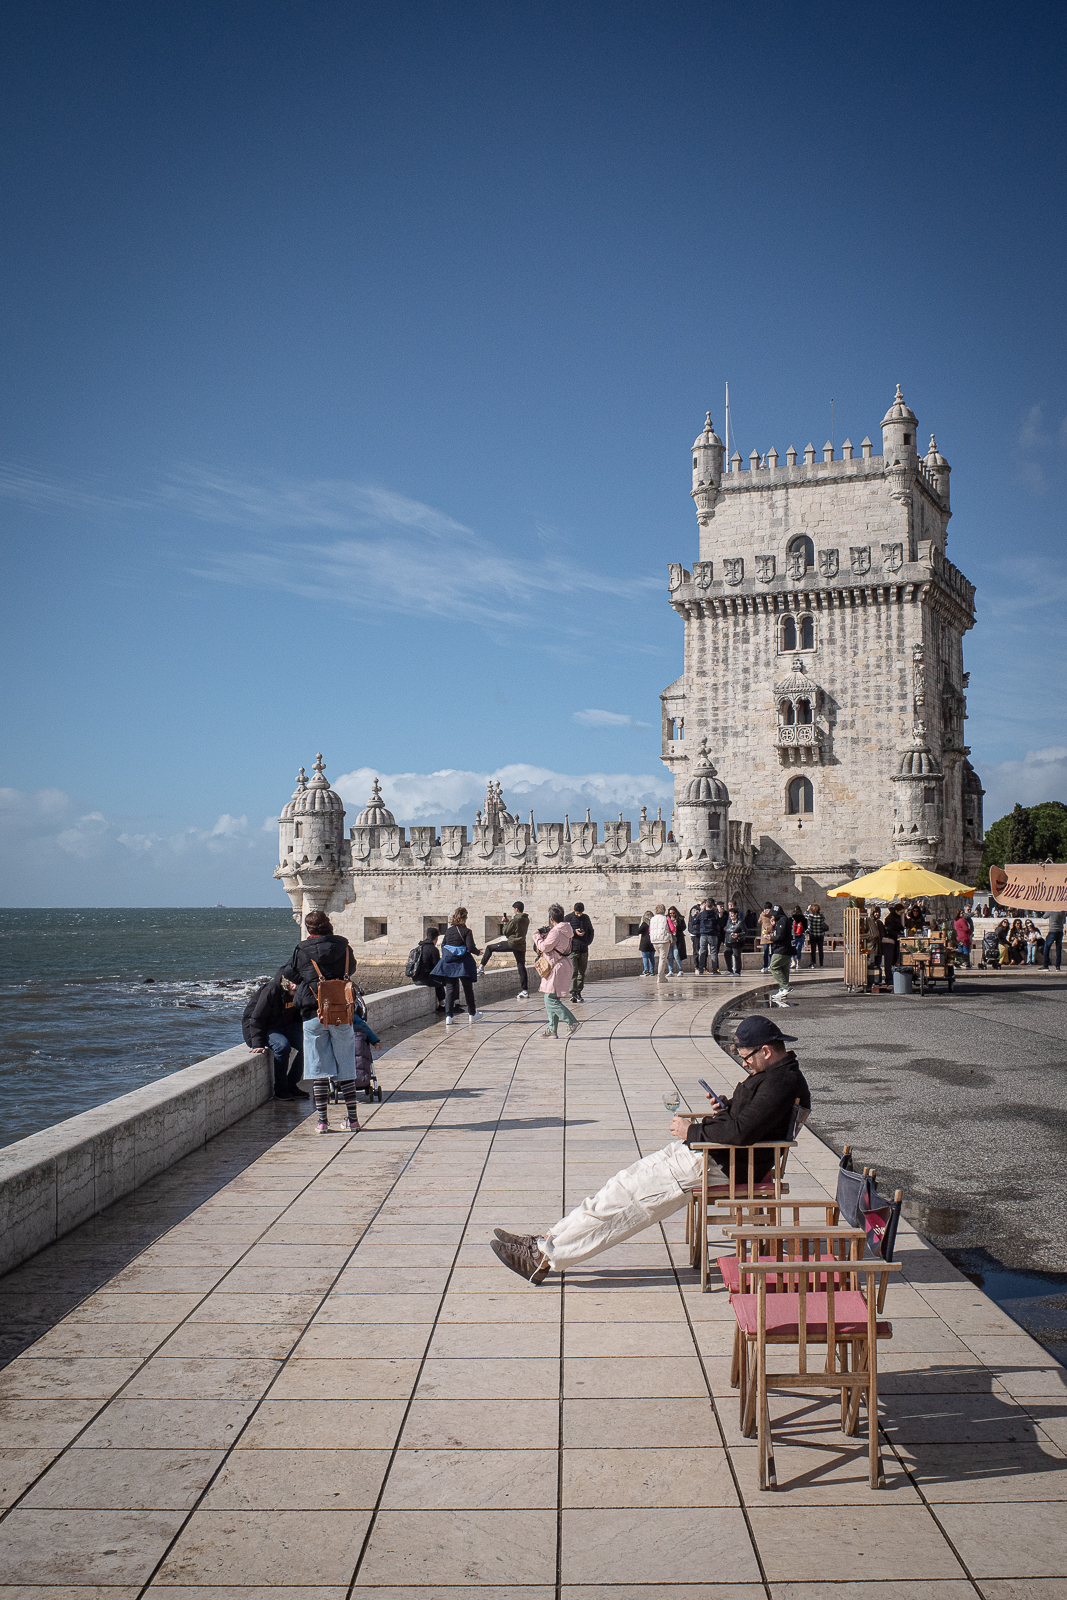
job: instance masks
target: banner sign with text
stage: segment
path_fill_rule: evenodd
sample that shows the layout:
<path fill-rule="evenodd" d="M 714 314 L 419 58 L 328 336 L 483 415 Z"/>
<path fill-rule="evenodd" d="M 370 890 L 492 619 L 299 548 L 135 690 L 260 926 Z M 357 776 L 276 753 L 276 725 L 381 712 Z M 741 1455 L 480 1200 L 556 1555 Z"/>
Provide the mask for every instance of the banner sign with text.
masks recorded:
<path fill-rule="evenodd" d="M 1007 864 L 1004 868 L 990 865 L 990 885 L 993 896 L 1001 904 L 1035 910 L 1067 909 L 1067 865 L 1033 864 Z"/>

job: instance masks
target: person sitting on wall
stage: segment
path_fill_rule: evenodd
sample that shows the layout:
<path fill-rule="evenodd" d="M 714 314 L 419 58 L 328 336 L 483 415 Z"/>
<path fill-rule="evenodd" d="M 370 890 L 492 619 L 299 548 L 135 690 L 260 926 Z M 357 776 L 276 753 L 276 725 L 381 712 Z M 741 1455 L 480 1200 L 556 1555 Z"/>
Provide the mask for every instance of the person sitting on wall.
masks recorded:
<path fill-rule="evenodd" d="M 795 1102 L 810 1110 L 811 1095 L 796 1058 L 786 1047 L 794 1041 L 767 1018 L 752 1014 L 743 1018 L 736 1029 L 736 1050 L 749 1076 L 738 1085 L 730 1099 L 708 1096 L 714 1105 L 710 1116 L 694 1120 L 678 1114 L 670 1124 L 671 1143 L 614 1175 L 600 1190 L 543 1233 L 523 1237 L 498 1228 L 491 1247 L 499 1261 L 535 1286 L 541 1284 L 552 1270 L 560 1271 L 588 1260 L 685 1206 L 692 1187 L 702 1179 L 702 1153 L 690 1146 L 703 1143 L 746 1145 L 787 1140 L 792 1132 Z M 764 1178 L 773 1166 L 774 1153 L 769 1149 L 754 1152 L 754 1180 Z M 739 1183 L 748 1180 L 748 1154 L 736 1157 L 736 1176 Z"/>
<path fill-rule="evenodd" d="M 515 959 L 520 988 L 517 998 L 528 999 L 528 975 L 525 963 L 527 933 L 530 920 L 524 909 L 524 904 L 520 899 L 513 903 L 511 916 L 501 917 L 502 935 L 484 947 L 480 963 L 483 973 L 491 956 L 498 953 L 511 953 Z"/>
<path fill-rule="evenodd" d="M 297 1087 L 303 1075 L 303 1035 L 301 1019 L 293 998 L 295 986 L 280 970 L 259 988 L 249 1001 L 242 1016 L 242 1032 L 245 1043 L 255 1053 L 263 1053 L 270 1048 L 274 1057 L 274 1097 L 283 1100 L 308 1099 L 308 1094 Z"/>
<path fill-rule="evenodd" d="M 411 974 L 412 983 L 419 986 L 432 987 L 435 992 L 436 999 L 435 1012 L 445 1011 L 444 987 L 442 983 L 430 976 L 439 959 L 439 954 L 436 943 L 440 930 L 435 926 L 428 926 L 423 937 L 416 948 L 417 952 L 414 969 Z"/>

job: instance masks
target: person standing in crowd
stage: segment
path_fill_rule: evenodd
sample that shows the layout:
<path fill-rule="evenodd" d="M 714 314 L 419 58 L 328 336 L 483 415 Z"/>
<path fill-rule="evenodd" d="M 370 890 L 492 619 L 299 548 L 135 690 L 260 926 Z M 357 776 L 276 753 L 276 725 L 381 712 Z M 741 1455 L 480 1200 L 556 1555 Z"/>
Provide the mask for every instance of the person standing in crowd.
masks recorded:
<path fill-rule="evenodd" d="M 590 919 L 585 913 L 584 903 L 576 902 L 570 915 L 565 919 L 572 930 L 572 942 L 570 956 L 572 968 L 570 1003 L 584 1003 L 583 991 L 589 956 L 589 949 L 594 937 L 594 928 Z"/>
<path fill-rule="evenodd" d="M 647 911 L 643 914 L 638 930 L 639 943 L 638 947 L 642 962 L 642 975 L 653 975 L 655 970 L 654 963 L 654 951 L 649 932 L 653 912 Z"/>
<path fill-rule="evenodd" d="M 891 903 L 884 919 L 884 937 L 892 941 L 891 960 L 891 965 L 895 966 L 899 963 L 900 949 L 900 941 L 905 932 L 905 925 L 899 905 L 895 903 Z"/>
<path fill-rule="evenodd" d="M 906 925 L 908 936 L 920 935 L 926 924 L 926 913 L 920 902 L 916 901 L 909 908 L 906 914 Z"/>
<path fill-rule="evenodd" d="M 871 906 L 868 911 L 867 930 L 871 948 L 868 963 L 869 968 L 873 966 L 875 978 L 883 982 L 885 973 L 892 965 L 892 941 L 888 940 L 878 906 Z"/>
<path fill-rule="evenodd" d="M 1032 919 L 1025 919 L 1024 924 L 1024 933 L 1026 940 L 1026 964 L 1036 964 L 1038 950 L 1043 947 L 1043 936 Z"/>
<path fill-rule="evenodd" d="M 792 925 L 791 918 L 785 914 L 780 906 L 771 906 L 774 919 L 770 941 L 769 969 L 779 986 L 777 992 L 771 995 L 771 1003 L 778 1006 L 789 1006 L 791 959 L 793 946 Z"/>
<path fill-rule="evenodd" d="M 667 966 L 670 943 L 670 933 L 665 905 L 657 904 L 650 924 L 649 933 L 656 955 L 657 982 L 667 982 Z"/>
<path fill-rule="evenodd" d="M 958 965 L 970 967 L 971 963 L 971 952 L 973 937 L 973 923 L 961 907 L 954 920 L 953 926 L 956 938 L 957 948 L 962 958 Z"/>
<path fill-rule="evenodd" d="M 673 960 L 675 975 L 682 975 L 682 961 L 686 958 L 687 950 L 685 940 L 685 925 L 683 917 L 679 909 L 673 905 L 668 907 L 667 916 L 670 941 L 668 956 L 668 974 L 672 973 L 671 964 Z"/>
<path fill-rule="evenodd" d="M 811 904 L 807 909 L 807 926 L 810 966 L 814 969 L 818 956 L 818 965 L 821 969 L 824 964 L 824 942 L 827 930 L 827 925 L 819 904 Z"/>
<path fill-rule="evenodd" d="M 691 909 L 688 920 L 688 931 L 692 939 L 693 945 L 694 970 L 696 975 L 705 976 L 711 947 L 711 935 L 715 921 L 711 901 L 706 899 L 701 903 L 695 904 Z"/>
<path fill-rule="evenodd" d="M 329 917 L 322 911 L 313 911 L 304 918 L 308 938 L 300 943 L 280 975 L 295 985 L 295 1002 L 303 1021 L 304 1077 L 311 1080 L 317 1117 L 317 1131 L 321 1134 L 329 1133 L 328 1114 L 330 1080 L 334 1078 L 346 1104 L 347 1115 L 342 1124 L 343 1131 L 359 1131 L 356 1079 L 356 1030 L 375 1047 L 382 1041 L 358 1016 L 348 1023 L 323 1023 L 318 1016 L 318 987 L 320 980 L 341 980 L 351 975 L 357 963 L 346 938 L 335 935 Z"/>
<path fill-rule="evenodd" d="M 527 934 L 530 920 L 524 909 L 524 903 L 520 900 L 513 903 L 511 916 L 501 918 L 502 932 L 499 938 L 486 944 L 481 956 L 481 970 L 484 971 L 492 955 L 498 953 L 509 953 L 514 956 L 520 989 L 517 999 L 528 999 L 528 975 L 525 962 Z"/>
<path fill-rule="evenodd" d="M 553 904 L 549 909 L 549 927 L 538 930 L 534 937 L 535 948 L 550 964 L 550 971 L 541 977 L 540 989 L 543 994 L 547 1017 L 547 1023 L 542 1036 L 556 1038 L 560 1021 L 567 1022 L 570 1037 L 577 1032 L 580 1025 L 562 998 L 570 992 L 573 976 L 571 956 L 574 929 L 566 918 L 561 905 Z"/>
<path fill-rule="evenodd" d="M 768 971 L 770 967 L 772 942 L 776 918 L 771 902 L 765 902 L 764 907 L 758 918 L 759 928 L 759 940 L 762 956 L 762 971 Z"/>
<path fill-rule="evenodd" d="M 745 921 L 737 904 L 732 900 L 729 905 L 723 930 L 722 945 L 727 974 L 741 975 L 743 946 L 746 935 Z"/>
<path fill-rule="evenodd" d="M 438 980 L 434 979 L 431 974 L 439 959 L 436 943 L 440 930 L 435 926 L 429 926 L 417 947 L 414 968 L 410 974 L 412 983 L 419 986 L 433 987 L 436 998 L 435 1012 L 443 1012 L 445 1009 L 443 984 Z"/>
<path fill-rule="evenodd" d="M 1019 965 L 1024 964 L 1026 956 L 1026 940 L 1022 920 L 1017 917 L 1011 923 L 1008 941 L 1009 945 L 1010 961 L 1012 965 Z"/>
<path fill-rule="evenodd" d="M 245 1043 L 255 1053 L 263 1053 L 268 1049 L 272 1050 L 274 1061 L 274 1098 L 283 1100 L 308 1099 L 308 1094 L 297 1087 L 303 1075 L 303 1029 L 301 1019 L 293 998 L 295 985 L 283 976 L 281 968 L 271 979 L 260 987 L 248 1002 L 242 1017 L 242 1032 Z"/>
<path fill-rule="evenodd" d="M 1055 970 L 1060 972 L 1061 966 L 1065 919 L 1065 912 L 1061 910 L 1052 910 L 1048 917 L 1048 928 L 1043 947 L 1043 971 L 1050 971 L 1050 957 L 1053 947 L 1056 952 Z"/>
<path fill-rule="evenodd" d="M 483 1013 L 476 1008 L 473 985 L 479 973 L 475 957 L 481 954 L 475 943 L 473 932 L 467 926 L 467 908 L 461 906 L 452 913 L 449 926 L 443 936 L 440 960 L 430 976 L 443 983 L 445 995 L 445 1027 L 454 1025 L 456 1001 L 461 987 L 467 1010 L 469 1026 L 483 1019 Z"/>
<path fill-rule="evenodd" d="M 793 970 L 800 970 L 806 932 L 808 924 L 807 919 L 799 905 L 795 905 L 791 914 L 792 918 L 793 950 Z"/>

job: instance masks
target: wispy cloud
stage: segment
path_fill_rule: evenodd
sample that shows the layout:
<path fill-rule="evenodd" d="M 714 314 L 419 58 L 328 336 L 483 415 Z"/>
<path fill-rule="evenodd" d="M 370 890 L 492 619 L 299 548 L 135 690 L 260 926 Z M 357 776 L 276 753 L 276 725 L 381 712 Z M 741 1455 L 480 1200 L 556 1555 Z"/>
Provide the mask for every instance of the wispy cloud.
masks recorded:
<path fill-rule="evenodd" d="M 981 774 L 985 789 L 984 812 L 986 826 L 1010 812 L 1016 802 L 1027 806 L 1050 800 L 1059 800 L 1067 803 L 1067 746 L 1058 745 L 1028 751 L 1022 760 L 1010 760 L 985 768 Z"/>
<path fill-rule="evenodd" d="M 1042 495 L 1048 490 L 1048 456 L 1057 447 L 1061 450 L 1067 449 L 1067 415 L 1057 423 L 1047 422 L 1042 405 L 1033 405 L 1028 410 L 1018 428 L 1015 443 L 1016 470 L 1020 480 L 1034 495 Z"/>
<path fill-rule="evenodd" d="M 621 714 L 599 709 L 587 709 L 573 712 L 573 720 L 585 726 L 606 728 L 619 727 L 648 728 L 651 724 L 637 719 L 627 714 Z"/>
<path fill-rule="evenodd" d="M 532 808 L 540 821 L 562 820 L 564 814 L 579 815 L 588 807 L 596 819 L 618 814 L 620 809 L 634 819 L 642 805 L 652 808 L 669 806 L 674 787 L 667 773 L 647 774 L 602 773 L 564 774 L 530 764 L 514 763 L 486 773 L 445 768 L 431 773 L 386 774 L 365 766 L 334 779 L 333 786 L 345 801 L 349 824 L 367 801 L 375 778 L 379 779 L 384 799 L 399 823 L 470 823 L 483 803 L 489 779 L 502 785 L 506 806 L 524 815 Z"/>

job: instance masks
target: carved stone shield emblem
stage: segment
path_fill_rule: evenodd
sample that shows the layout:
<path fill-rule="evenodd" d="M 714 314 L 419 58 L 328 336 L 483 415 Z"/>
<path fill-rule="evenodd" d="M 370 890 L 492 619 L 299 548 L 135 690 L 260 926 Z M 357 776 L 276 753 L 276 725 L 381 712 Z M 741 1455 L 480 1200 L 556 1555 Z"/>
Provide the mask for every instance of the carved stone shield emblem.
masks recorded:
<path fill-rule="evenodd" d="M 543 854 L 547 857 L 553 857 L 559 854 L 563 837 L 563 823 L 558 823 L 539 824 L 538 837 L 539 854 Z"/>
<path fill-rule="evenodd" d="M 853 572 L 861 575 L 869 572 L 871 564 L 871 547 L 869 545 L 860 547 L 850 547 L 851 567 Z"/>
<path fill-rule="evenodd" d="M 737 585 L 742 582 L 744 574 L 744 558 L 724 558 L 725 580 L 729 585 Z"/>
<path fill-rule="evenodd" d="M 839 551 L 835 549 L 825 549 L 819 551 L 818 558 L 820 574 L 825 578 L 832 578 L 837 576 L 839 571 Z"/>
<path fill-rule="evenodd" d="M 640 840 L 643 851 L 648 855 L 656 855 L 660 853 L 666 840 L 667 824 L 661 820 L 645 821 L 640 823 Z"/>
<path fill-rule="evenodd" d="M 368 860 L 371 850 L 371 830 L 367 828 L 357 828 L 352 830 L 351 844 L 353 858 L 360 860 Z"/>
<path fill-rule="evenodd" d="M 709 561 L 694 562 L 693 571 L 693 581 L 698 587 L 706 589 L 713 582 L 713 563 Z"/>
<path fill-rule="evenodd" d="M 457 859 L 462 855 L 467 842 L 467 829 L 465 825 L 442 825 L 441 830 L 442 849 L 445 856 L 451 859 Z"/>
<path fill-rule="evenodd" d="M 883 564 L 888 571 L 896 572 L 901 568 L 903 560 L 903 543 L 896 543 L 883 543 L 881 547 L 882 551 Z"/>
<path fill-rule="evenodd" d="M 597 824 L 584 821 L 572 827 L 572 850 L 580 856 L 587 857 L 591 855 L 596 846 L 597 834 Z"/>
<path fill-rule="evenodd" d="M 606 822 L 604 826 L 605 832 L 605 845 L 609 854 L 617 857 L 625 854 L 629 844 L 629 825 L 624 822 Z"/>
<path fill-rule="evenodd" d="M 757 579 L 762 582 L 767 583 L 773 580 L 776 574 L 776 557 L 772 555 L 759 555 L 755 557 Z"/>
<path fill-rule="evenodd" d="M 675 590 L 681 586 L 683 582 L 683 574 L 684 570 L 681 564 L 669 564 L 669 587 L 671 591 Z"/>
<path fill-rule="evenodd" d="M 495 830 L 492 823 L 483 823 L 474 825 L 472 832 L 472 840 L 477 854 L 482 858 L 487 859 L 492 856 L 494 848 L 494 836 Z"/>
<path fill-rule="evenodd" d="M 403 831 L 397 826 L 380 828 L 380 846 L 382 855 L 387 859 L 395 861 L 399 856 L 401 848 L 401 835 Z"/>
<path fill-rule="evenodd" d="M 433 847 L 435 838 L 435 828 L 428 826 L 415 826 L 410 829 L 412 854 L 421 861 L 428 860 Z"/>
<path fill-rule="evenodd" d="M 505 844 L 508 855 L 514 858 L 520 858 L 525 855 L 529 842 L 529 824 L 516 823 L 505 827 Z"/>

